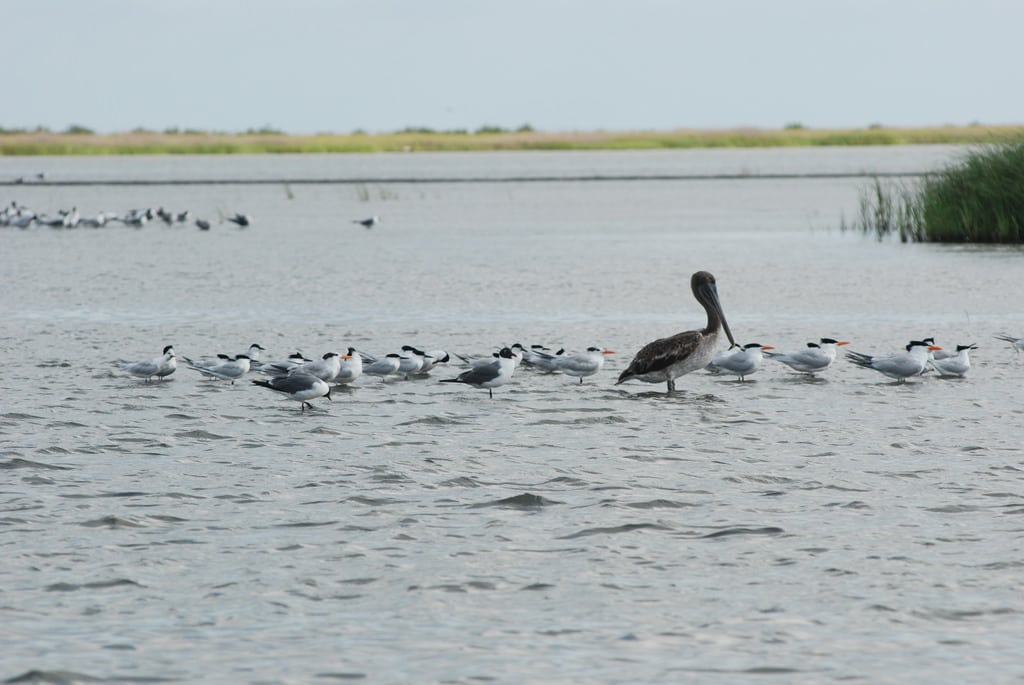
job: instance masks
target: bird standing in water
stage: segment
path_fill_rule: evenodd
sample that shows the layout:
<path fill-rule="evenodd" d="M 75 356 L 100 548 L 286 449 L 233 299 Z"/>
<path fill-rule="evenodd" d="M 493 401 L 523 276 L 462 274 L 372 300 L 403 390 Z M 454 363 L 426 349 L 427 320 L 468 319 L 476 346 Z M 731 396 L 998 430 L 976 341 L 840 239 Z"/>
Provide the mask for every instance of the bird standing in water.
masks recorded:
<path fill-rule="evenodd" d="M 650 383 L 666 382 L 668 392 L 675 392 L 675 379 L 680 376 L 705 367 L 714 355 L 720 329 L 724 331 L 732 347 L 736 345 L 719 302 L 715 277 L 707 271 L 698 271 L 691 278 L 691 289 L 695 298 L 705 309 L 708 323 L 704 329 L 685 331 L 669 337 L 656 340 L 644 346 L 636 355 L 628 368 L 621 373 L 616 384 L 632 379 Z"/>

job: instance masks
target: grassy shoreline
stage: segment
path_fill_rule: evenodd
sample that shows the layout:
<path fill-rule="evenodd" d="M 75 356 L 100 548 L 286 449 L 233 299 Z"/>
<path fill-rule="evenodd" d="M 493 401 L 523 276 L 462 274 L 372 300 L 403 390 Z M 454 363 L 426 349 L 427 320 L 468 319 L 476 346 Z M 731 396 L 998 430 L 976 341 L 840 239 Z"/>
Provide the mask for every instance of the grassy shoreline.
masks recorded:
<path fill-rule="evenodd" d="M 274 133 L 137 132 L 106 134 L 72 132 L 62 133 L 45 131 L 0 133 L 0 156 L 174 154 L 289 154 L 525 150 L 636 150 L 718 148 L 845 146 L 917 144 L 986 144 L 1024 141 L 1024 125 L 986 126 L 985 125 L 911 128 L 815 129 L 806 128 L 705 130 L 557 132 L 518 131 L 473 133 L 421 131 L 373 134 L 366 133 L 305 135 Z"/>

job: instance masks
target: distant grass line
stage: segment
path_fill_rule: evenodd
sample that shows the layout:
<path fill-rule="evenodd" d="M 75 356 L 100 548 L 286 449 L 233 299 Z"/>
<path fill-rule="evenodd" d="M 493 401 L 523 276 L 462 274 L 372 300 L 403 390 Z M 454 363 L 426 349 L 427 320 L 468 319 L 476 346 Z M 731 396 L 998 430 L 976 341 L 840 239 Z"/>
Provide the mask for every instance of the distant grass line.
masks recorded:
<path fill-rule="evenodd" d="M 872 187 L 862 192 L 859 218 L 851 223 L 841 222 L 842 230 L 855 230 L 874 235 L 880 240 L 895 233 L 902 242 L 987 243 L 1024 244 L 1024 141 L 980 147 L 972 150 L 956 162 L 935 173 L 926 175 L 914 186 L 908 186 L 905 181 L 882 181 L 875 177 Z"/>
<path fill-rule="evenodd" d="M 508 131 L 471 133 L 418 131 L 375 134 L 362 133 L 342 134 L 292 135 L 278 132 L 216 133 L 191 132 L 179 133 L 141 132 L 102 134 L 77 132 L 21 131 L 0 133 L 0 156 L 175 154 L 286 154 L 530 150 L 624 150 L 891 145 L 904 144 L 989 144 L 1024 140 L 1024 126 L 995 126 L 973 125 L 918 128 L 811 129 L 793 126 L 778 130 L 770 129 L 692 130 L 615 132 L 560 132 Z"/>

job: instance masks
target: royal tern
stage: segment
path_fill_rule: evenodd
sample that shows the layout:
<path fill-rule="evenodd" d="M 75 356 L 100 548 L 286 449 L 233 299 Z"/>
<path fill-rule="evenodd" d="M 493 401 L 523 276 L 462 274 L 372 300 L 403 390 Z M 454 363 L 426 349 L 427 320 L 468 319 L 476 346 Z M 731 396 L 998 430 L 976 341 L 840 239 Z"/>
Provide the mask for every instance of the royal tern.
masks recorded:
<path fill-rule="evenodd" d="M 592 346 L 585 351 L 570 355 L 554 356 L 555 370 L 571 377 L 578 377 L 581 385 L 584 377 L 593 375 L 599 372 L 604 364 L 606 355 L 615 354 L 613 350 Z"/>
<path fill-rule="evenodd" d="M 875 370 L 902 383 L 908 378 L 919 375 L 924 371 L 929 359 L 929 351 L 937 350 L 942 348 L 922 341 L 911 341 L 906 347 L 906 351 L 880 356 L 867 355 L 855 352 L 847 352 L 847 358 L 853 363 L 859 366 Z"/>
<path fill-rule="evenodd" d="M 994 338 L 1010 343 L 1015 352 L 1019 352 L 1024 350 L 1024 338 L 1009 336 L 1011 335 L 998 335 Z"/>
<path fill-rule="evenodd" d="M 763 351 L 776 349 L 772 346 L 768 346 L 757 343 L 749 343 L 738 349 L 727 350 L 713 357 L 706 368 L 715 373 L 724 373 L 737 376 L 740 382 L 744 381 L 746 376 L 756 372 L 760 366 L 763 359 Z"/>
<path fill-rule="evenodd" d="M 552 374 L 558 371 L 558 361 L 565 353 L 564 347 L 553 353 L 535 346 L 527 350 L 521 347 L 517 350 L 522 357 L 522 361 L 530 366 L 547 374 Z"/>
<path fill-rule="evenodd" d="M 367 364 L 368 358 L 364 358 L 363 369 L 363 374 L 378 376 L 383 379 L 388 376 L 397 374 L 400 364 L 400 355 L 396 353 L 391 353 L 381 357 L 372 357 L 372 360 Z"/>
<path fill-rule="evenodd" d="M 736 345 L 721 308 L 714 276 L 706 271 L 698 271 L 691 276 L 691 289 L 694 296 L 707 312 L 707 324 L 704 329 L 687 331 L 651 342 L 641 349 L 627 368 L 619 375 L 616 385 L 632 379 L 650 383 L 666 382 L 668 392 L 674 392 L 676 377 L 704 368 L 714 355 L 720 329 L 723 329 L 731 345 Z"/>
<path fill-rule="evenodd" d="M 353 220 L 352 224 L 353 223 L 362 225 L 365 229 L 371 229 L 380 222 L 379 216 L 375 215 L 366 219 L 358 220 Z"/>
<path fill-rule="evenodd" d="M 539 344 L 533 344 L 529 348 L 525 348 L 521 343 L 516 343 L 510 347 L 514 353 L 518 351 L 522 358 L 522 363 L 530 365 L 535 365 L 538 359 L 541 359 L 540 364 L 546 364 L 546 359 L 540 356 L 545 354 L 550 355 L 550 348 Z M 553 354 L 559 355 L 564 354 L 564 348 Z"/>
<path fill-rule="evenodd" d="M 450 362 L 450 356 L 445 350 L 440 350 L 424 351 L 409 345 L 405 345 L 401 348 L 403 352 L 410 352 L 422 358 L 422 364 L 418 374 L 423 375 L 428 373 L 439 364 Z"/>
<path fill-rule="evenodd" d="M 968 345 L 958 345 L 957 350 L 955 355 L 940 359 L 936 357 L 930 360 L 929 363 L 940 376 L 957 376 L 962 377 L 970 370 L 971 366 L 969 355 L 969 351 L 977 348 L 975 344 Z"/>
<path fill-rule="evenodd" d="M 953 357 L 958 353 L 947 350 L 944 347 L 943 349 L 930 352 L 929 356 L 929 360 L 936 359 L 941 360 Z M 925 337 L 920 340 L 930 345 L 936 345 L 934 337 Z"/>
<path fill-rule="evenodd" d="M 410 375 L 418 374 L 422 370 L 425 357 L 424 355 L 419 355 L 411 351 L 403 351 L 399 356 L 399 365 L 397 373 L 403 376 L 405 380 L 408 380 Z"/>
<path fill-rule="evenodd" d="M 246 355 L 237 355 L 233 360 L 223 360 L 218 364 L 214 364 L 209 366 L 197 364 L 187 357 L 182 357 L 191 368 L 206 376 L 217 379 L 224 380 L 229 380 L 233 384 L 235 380 L 245 375 L 250 369 L 251 359 Z"/>
<path fill-rule="evenodd" d="M 309 361 L 297 365 L 288 371 L 288 375 L 312 375 L 326 382 L 331 382 L 336 378 L 341 369 L 342 358 L 336 352 L 328 352 L 323 355 L 321 359 L 317 360 Z"/>
<path fill-rule="evenodd" d="M 132 375 L 140 378 L 144 378 L 147 382 L 154 377 L 162 378 L 174 373 L 176 369 L 176 357 L 172 346 L 168 345 L 164 348 L 161 356 L 152 359 L 133 362 L 119 362 L 118 367 Z"/>
<path fill-rule="evenodd" d="M 266 380 L 252 380 L 253 384 L 272 390 L 300 403 L 300 408 L 303 412 L 307 406 L 312 409 L 309 400 L 321 397 L 331 398 L 331 386 L 320 378 L 310 374 L 300 373 L 295 373 L 276 377 Z"/>
<path fill-rule="evenodd" d="M 506 347 L 499 351 L 497 358 L 488 363 L 475 366 L 451 379 L 441 379 L 442 383 L 463 383 L 477 388 L 488 389 L 490 398 L 493 398 L 493 388 L 503 385 L 511 379 L 515 369 L 515 363 L 513 359 L 513 354 L 510 348 Z"/>
<path fill-rule="evenodd" d="M 849 344 L 849 341 L 840 341 L 830 338 L 821 338 L 820 343 L 808 342 L 806 349 L 791 353 L 768 352 L 764 355 L 770 359 L 784 363 L 797 372 L 812 374 L 825 370 L 835 361 L 837 354 L 837 347 Z"/>
<path fill-rule="evenodd" d="M 296 352 L 291 354 L 287 359 L 273 362 L 256 363 L 253 368 L 258 371 L 265 374 L 275 376 L 286 374 L 299 365 L 313 361 L 305 357 L 300 353 Z"/>
<path fill-rule="evenodd" d="M 363 372 L 363 358 L 354 347 L 349 347 L 346 355 L 342 355 L 342 360 L 339 372 L 335 377 L 332 382 L 337 385 L 349 384 L 361 376 Z"/>

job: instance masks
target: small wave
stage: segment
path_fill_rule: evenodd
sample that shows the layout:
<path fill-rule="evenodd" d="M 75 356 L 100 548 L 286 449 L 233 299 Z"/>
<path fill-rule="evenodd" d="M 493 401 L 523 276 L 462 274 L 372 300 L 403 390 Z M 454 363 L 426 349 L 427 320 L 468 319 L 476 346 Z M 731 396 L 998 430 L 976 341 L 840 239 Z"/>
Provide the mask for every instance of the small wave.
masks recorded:
<path fill-rule="evenodd" d="M 209 439 L 223 440 L 224 439 L 231 439 L 231 437 L 217 434 L 203 430 L 194 430 L 190 431 L 187 431 L 175 434 L 175 438 L 186 438 Z"/>
<path fill-rule="evenodd" d="M 115 587 L 126 586 L 143 587 L 140 583 L 129 579 L 121 578 L 105 581 L 98 581 L 87 583 L 56 583 L 45 587 L 46 591 L 66 592 L 82 590 L 88 590 L 103 589 Z"/>
<path fill-rule="evenodd" d="M 659 499 L 638 502 L 628 503 L 625 505 L 632 508 L 643 509 L 668 508 L 683 508 L 701 506 L 696 504 L 685 502 L 678 502 L 670 500 Z"/>
<path fill-rule="evenodd" d="M 536 495 L 529 493 L 524 493 L 519 495 L 509 497 L 497 500 L 469 505 L 473 508 L 494 507 L 529 508 L 533 508 L 563 504 L 563 502 L 552 500 Z"/>
<path fill-rule="evenodd" d="M 54 470 L 72 470 L 71 467 L 60 466 L 18 458 L 13 458 L 5 462 L 0 462 L 0 469 L 7 469 L 28 468 Z"/>
<path fill-rule="evenodd" d="M 627 524 L 619 526 L 609 527 L 602 527 L 585 529 L 568 535 L 562 536 L 558 539 L 571 539 L 596 535 L 606 535 L 624 533 L 628 533 L 640 530 L 650 530 L 667 531 L 672 529 L 662 524 L 646 523 L 639 524 Z"/>
<path fill-rule="evenodd" d="M 142 528 L 147 527 L 145 523 L 138 519 L 127 517 L 122 517 L 113 515 L 110 515 L 85 521 L 80 524 L 85 527 L 92 527 L 97 528 L 101 527 L 114 528 Z"/>
<path fill-rule="evenodd" d="M 432 415 L 394 424 L 398 426 L 420 425 L 437 426 L 443 426 L 462 425 L 466 422 L 453 418 L 435 415 Z"/>
<path fill-rule="evenodd" d="M 784 529 L 777 527 L 769 526 L 759 528 L 737 527 L 730 527 L 700 536 L 703 538 L 715 538 L 738 535 L 775 535 L 784 533 Z"/>

